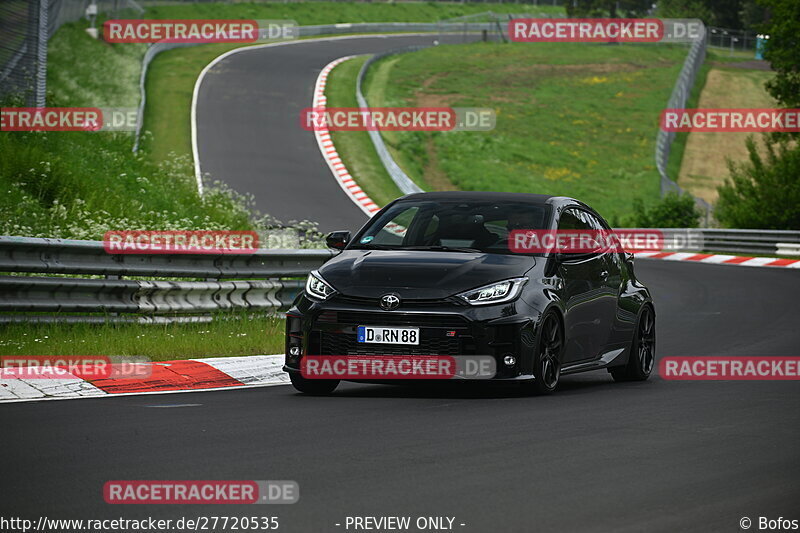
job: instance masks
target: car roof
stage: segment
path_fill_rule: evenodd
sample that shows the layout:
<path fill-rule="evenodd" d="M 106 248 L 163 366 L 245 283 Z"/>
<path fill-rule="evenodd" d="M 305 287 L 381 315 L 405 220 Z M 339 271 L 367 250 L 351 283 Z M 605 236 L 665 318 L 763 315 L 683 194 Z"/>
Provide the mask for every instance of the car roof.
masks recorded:
<path fill-rule="evenodd" d="M 555 216 L 565 208 L 574 207 L 585 209 L 604 220 L 598 212 L 585 203 L 570 197 L 528 193 L 495 192 L 477 191 L 440 191 L 434 192 L 413 193 L 399 198 L 394 202 L 409 200 L 450 200 L 510 202 L 527 202 L 538 205 L 551 205 L 556 211 Z"/>
<path fill-rule="evenodd" d="M 474 201 L 499 201 L 528 202 L 538 204 L 546 204 L 549 200 L 557 197 L 549 195 L 526 193 L 494 192 L 474 191 L 440 191 L 438 192 L 427 192 L 410 194 L 401 198 L 401 200 L 457 200 Z"/>

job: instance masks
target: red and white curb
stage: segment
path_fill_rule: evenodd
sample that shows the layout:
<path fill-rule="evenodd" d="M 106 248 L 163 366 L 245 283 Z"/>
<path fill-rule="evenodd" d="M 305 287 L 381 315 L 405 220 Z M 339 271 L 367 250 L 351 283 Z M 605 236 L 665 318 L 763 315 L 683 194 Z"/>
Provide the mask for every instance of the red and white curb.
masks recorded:
<path fill-rule="evenodd" d="M 263 355 L 259 356 L 227 357 L 169 361 L 146 363 L 152 366 L 152 372 L 147 378 L 103 379 L 88 381 L 72 374 L 65 378 L 53 379 L 28 379 L 8 378 L 0 379 L 0 403 L 62 399 L 110 397 L 139 394 L 157 394 L 259 387 L 289 384 L 289 376 L 282 370 L 284 355 Z"/>
<path fill-rule="evenodd" d="M 636 252 L 635 256 L 639 258 L 654 259 L 659 259 L 673 261 L 687 261 L 697 263 L 731 265 L 757 267 L 773 267 L 800 268 L 800 259 L 789 259 L 758 257 L 748 257 L 718 254 L 708 254 L 685 252 Z"/>
<path fill-rule="evenodd" d="M 334 177 L 345 192 L 357 206 L 370 217 L 380 209 L 359 186 L 351 175 L 342 161 L 334 146 L 328 129 L 324 127 L 314 131 L 315 136 L 323 157 L 327 163 Z M 335 66 L 357 56 L 345 56 L 331 62 L 322 69 L 316 81 L 312 106 L 315 110 L 320 111 L 325 110 L 327 98 L 324 93 L 327 80 L 329 74 Z"/>

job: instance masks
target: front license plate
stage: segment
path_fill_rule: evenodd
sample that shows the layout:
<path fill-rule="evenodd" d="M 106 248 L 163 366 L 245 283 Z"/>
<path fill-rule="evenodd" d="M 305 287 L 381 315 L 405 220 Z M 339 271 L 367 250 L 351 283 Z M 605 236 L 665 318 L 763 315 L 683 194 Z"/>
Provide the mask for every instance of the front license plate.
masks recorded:
<path fill-rule="evenodd" d="M 419 345 L 419 328 L 407 327 L 391 327 L 369 326 L 359 326 L 357 330 L 358 340 L 359 343 L 375 343 L 388 344 Z"/>

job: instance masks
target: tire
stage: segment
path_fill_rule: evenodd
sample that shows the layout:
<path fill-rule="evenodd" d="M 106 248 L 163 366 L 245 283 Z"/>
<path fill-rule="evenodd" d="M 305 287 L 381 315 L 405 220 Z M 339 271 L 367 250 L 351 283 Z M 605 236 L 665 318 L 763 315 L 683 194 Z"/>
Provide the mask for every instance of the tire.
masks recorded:
<path fill-rule="evenodd" d="M 534 380 L 524 383 L 524 388 L 527 393 L 539 395 L 550 394 L 556 390 L 560 377 L 561 365 L 564 348 L 564 334 L 558 315 L 553 312 L 548 312 L 543 318 L 539 332 L 534 360 Z"/>
<path fill-rule="evenodd" d="M 301 376 L 299 373 L 291 372 L 290 375 L 290 379 L 292 384 L 296 390 L 302 393 L 317 396 L 323 396 L 331 394 L 336 388 L 340 382 L 339 380 L 313 379 L 307 379 Z"/>
<path fill-rule="evenodd" d="M 655 313 L 650 305 L 645 305 L 638 319 L 632 342 L 628 363 L 625 366 L 609 369 L 615 381 L 621 382 L 634 381 L 644 381 L 648 379 L 654 366 L 656 341 L 655 326 Z"/>

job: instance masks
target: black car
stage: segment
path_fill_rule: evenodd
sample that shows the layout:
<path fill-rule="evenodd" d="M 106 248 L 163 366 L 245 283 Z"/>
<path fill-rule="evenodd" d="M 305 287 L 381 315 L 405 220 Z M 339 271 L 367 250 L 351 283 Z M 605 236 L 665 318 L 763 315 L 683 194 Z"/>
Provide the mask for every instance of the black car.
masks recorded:
<path fill-rule="evenodd" d="M 610 230 L 606 222 L 590 207 L 572 198 L 518 193 L 439 192 L 408 195 L 393 201 L 373 217 L 352 239 L 347 231 L 332 232 L 327 238 L 328 246 L 342 252 L 309 275 L 305 289 L 287 313 L 286 358 L 284 367 L 297 390 L 313 394 L 331 393 L 340 381 L 307 378 L 300 372 L 302 358 L 308 355 L 403 355 L 492 356 L 496 365 L 494 380 L 518 381 L 531 392 L 548 393 L 555 390 L 561 375 L 606 368 L 616 381 L 647 380 L 655 361 L 655 311 L 649 290 L 635 278 L 632 254 L 607 249 L 582 253 L 517 253 L 511 249 L 509 233 L 516 229 Z M 364 343 L 362 328 L 372 326 L 386 328 L 411 328 L 417 332 L 416 344 Z"/>

